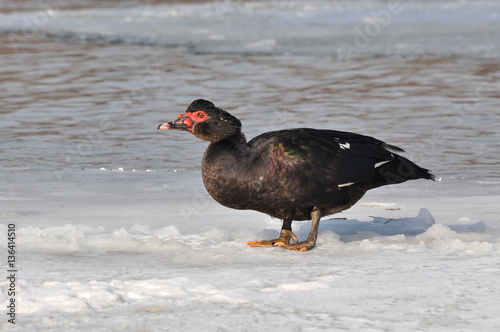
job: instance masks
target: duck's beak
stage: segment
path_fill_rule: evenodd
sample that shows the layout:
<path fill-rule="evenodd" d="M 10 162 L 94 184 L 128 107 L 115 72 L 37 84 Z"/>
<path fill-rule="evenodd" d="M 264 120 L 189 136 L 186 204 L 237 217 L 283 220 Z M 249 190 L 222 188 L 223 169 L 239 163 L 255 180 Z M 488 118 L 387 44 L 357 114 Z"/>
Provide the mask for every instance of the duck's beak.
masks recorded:
<path fill-rule="evenodd" d="M 167 122 L 158 126 L 158 129 L 169 130 L 173 130 L 190 131 L 191 129 L 192 123 L 191 119 L 186 116 L 182 114 L 179 114 L 178 118 L 175 120 L 171 122 Z"/>
<path fill-rule="evenodd" d="M 161 129 L 166 130 L 172 129 L 171 123 L 169 122 L 161 124 L 160 124 L 157 129 Z"/>

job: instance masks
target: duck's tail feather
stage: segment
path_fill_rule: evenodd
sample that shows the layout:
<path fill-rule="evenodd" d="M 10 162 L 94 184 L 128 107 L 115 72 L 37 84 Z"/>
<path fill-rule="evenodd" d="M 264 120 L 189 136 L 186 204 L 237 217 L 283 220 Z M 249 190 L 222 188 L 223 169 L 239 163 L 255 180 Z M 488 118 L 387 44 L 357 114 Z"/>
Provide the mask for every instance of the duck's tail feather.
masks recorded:
<path fill-rule="evenodd" d="M 404 182 L 408 180 L 421 179 L 435 180 L 435 177 L 430 170 L 420 167 L 411 161 L 399 155 L 395 155 L 392 161 L 379 167 L 376 174 L 373 179 L 372 184 L 376 187 L 384 185 L 395 184 Z"/>

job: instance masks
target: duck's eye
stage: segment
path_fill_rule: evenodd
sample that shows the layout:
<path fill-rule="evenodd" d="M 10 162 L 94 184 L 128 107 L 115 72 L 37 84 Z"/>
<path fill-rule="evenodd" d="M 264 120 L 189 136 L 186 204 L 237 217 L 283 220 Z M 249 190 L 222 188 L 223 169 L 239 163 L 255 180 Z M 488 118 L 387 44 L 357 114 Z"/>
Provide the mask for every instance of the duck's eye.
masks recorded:
<path fill-rule="evenodd" d="M 209 117 L 204 111 L 200 110 L 199 111 L 187 113 L 188 117 L 192 120 L 196 122 L 201 122 L 205 121 L 210 118 Z"/>

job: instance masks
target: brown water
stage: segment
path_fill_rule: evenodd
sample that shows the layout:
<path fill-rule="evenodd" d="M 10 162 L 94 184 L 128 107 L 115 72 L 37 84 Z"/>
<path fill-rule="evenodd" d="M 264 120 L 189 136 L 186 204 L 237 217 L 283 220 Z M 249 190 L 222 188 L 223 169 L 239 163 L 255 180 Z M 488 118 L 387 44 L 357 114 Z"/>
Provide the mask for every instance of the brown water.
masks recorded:
<path fill-rule="evenodd" d="M 97 168 L 152 169 L 197 169 L 206 143 L 197 140 L 184 133 L 166 133 L 156 131 L 158 123 L 173 119 L 194 99 L 206 98 L 240 118 L 248 138 L 269 130 L 304 126 L 352 131 L 374 136 L 405 148 L 408 156 L 442 176 L 464 176 L 487 180 L 500 178 L 497 164 L 500 154 L 499 132 L 500 126 L 500 61 L 495 59 L 412 59 L 384 57 L 343 62 L 328 58 L 269 56 L 203 55 L 188 54 L 182 49 L 153 46 L 117 45 L 77 42 L 40 37 L 11 44 L 8 35 L 0 37 L 1 49 L 0 87 L 2 139 L 0 156 L 3 168 L 64 169 Z"/>

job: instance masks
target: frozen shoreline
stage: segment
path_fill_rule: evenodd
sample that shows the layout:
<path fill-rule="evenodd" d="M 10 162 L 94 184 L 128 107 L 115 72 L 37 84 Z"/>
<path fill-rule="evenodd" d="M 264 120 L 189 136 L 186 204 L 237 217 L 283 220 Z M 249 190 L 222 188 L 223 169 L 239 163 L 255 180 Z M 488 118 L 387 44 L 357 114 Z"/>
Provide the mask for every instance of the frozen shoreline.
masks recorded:
<path fill-rule="evenodd" d="M 319 330 L 323 328 L 373 329 L 394 328 L 409 330 L 468 330 L 472 327 L 492 331 L 500 325 L 496 310 L 500 293 L 500 287 L 495 283 L 500 255 L 500 222 L 496 205 L 498 185 L 459 183 L 465 180 L 446 180 L 434 183 L 419 181 L 371 191 L 354 207 L 337 215 L 323 219 L 317 248 L 307 253 L 296 253 L 281 249 L 247 248 L 244 240 L 268 238 L 278 234 L 280 222 L 257 212 L 230 210 L 219 205 L 206 195 L 198 172 L 117 172 L 97 171 L 69 172 L 61 182 L 50 172 L 18 171 L 2 177 L 8 194 L 3 194 L 0 236 L 6 238 L 6 223 L 16 223 L 18 235 L 18 330 L 42 328 L 48 329 L 135 330 L 140 329 L 153 331 L 238 329 L 273 328 L 290 324 L 298 330 Z M 293 223 L 299 237 L 306 236 L 310 222 Z M 0 283 L 2 304 L 6 295 L 7 281 Z M 415 217 L 422 206 L 430 211 Z M 468 193 L 455 190 L 467 187 Z"/>

